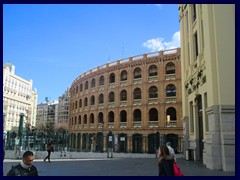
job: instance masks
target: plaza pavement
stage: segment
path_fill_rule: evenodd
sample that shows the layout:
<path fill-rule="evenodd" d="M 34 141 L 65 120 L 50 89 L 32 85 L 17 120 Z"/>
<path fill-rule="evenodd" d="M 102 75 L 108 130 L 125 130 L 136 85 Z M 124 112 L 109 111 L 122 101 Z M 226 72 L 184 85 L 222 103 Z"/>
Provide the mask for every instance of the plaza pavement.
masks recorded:
<path fill-rule="evenodd" d="M 57 152 L 52 154 L 52 163 L 43 162 L 44 155 L 42 158 L 37 158 L 34 160 L 34 164 L 37 168 L 39 172 L 39 176 L 158 176 L 158 168 L 157 166 L 158 160 L 154 154 L 142 154 L 120 153 L 113 153 L 113 158 L 107 158 L 107 153 L 88 153 L 78 152 L 80 158 L 72 158 L 75 152 L 70 152 L 68 155 L 60 157 L 60 153 Z M 178 155 L 177 162 L 178 165 L 185 176 L 235 176 L 235 172 L 228 172 L 212 170 L 206 168 L 201 162 L 193 161 L 187 161 L 180 155 Z M 3 163 L 3 176 L 6 176 L 7 171 L 14 165 L 18 164 L 21 160 L 6 158 Z"/>

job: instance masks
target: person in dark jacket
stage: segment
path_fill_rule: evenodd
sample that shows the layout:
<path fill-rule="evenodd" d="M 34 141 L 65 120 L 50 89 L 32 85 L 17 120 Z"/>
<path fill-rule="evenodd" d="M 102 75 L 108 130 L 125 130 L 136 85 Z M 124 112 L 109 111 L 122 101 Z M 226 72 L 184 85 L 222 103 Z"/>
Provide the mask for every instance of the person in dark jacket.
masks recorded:
<path fill-rule="evenodd" d="M 170 154 L 168 149 L 166 145 L 161 145 L 158 150 L 159 160 L 158 164 L 159 170 L 159 176 L 174 176 L 174 172 L 173 167 L 174 157 L 171 155 Z"/>
<path fill-rule="evenodd" d="M 15 166 L 12 166 L 11 170 L 7 173 L 7 176 L 38 176 L 38 172 L 37 168 L 33 165 L 32 164 L 32 163 L 34 159 L 34 157 L 33 152 L 29 151 L 26 151 L 23 155 L 23 157 L 22 162 Z"/>
<path fill-rule="evenodd" d="M 49 141 L 47 145 L 47 149 L 48 155 L 44 158 L 44 162 L 45 162 L 47 158 L 48 160 L 49 164 L 51 162 L 50 159 L 51 152 L 54 152 L 53 146 L 52 145 L 50 141 Z"/>

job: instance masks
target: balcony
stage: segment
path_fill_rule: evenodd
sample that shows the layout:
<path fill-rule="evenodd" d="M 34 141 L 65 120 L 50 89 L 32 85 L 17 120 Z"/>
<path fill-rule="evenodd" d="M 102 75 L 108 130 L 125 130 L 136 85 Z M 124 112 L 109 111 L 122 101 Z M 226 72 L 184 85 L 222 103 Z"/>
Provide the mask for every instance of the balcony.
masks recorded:
<path fill-rule="evenodd" d="M 177 121 L 175 120 L 170 120 L 172 121 L 167 121 L 166 123 L 166 127 L 177 127 Z"/>
<path fill-rule="evenodd" d="M 108 128 L 114 128 L 114 122 L 108 122 Z"/>
<path fill-rule="evenodd" d="M 158 121 L 149 121 L 148 124 L 150 128 L 157 127 L 158 127 Z"/>
<path fill-rule="evenodd" d="M 135 84 L 139 84 L 143 81 L 142 80 L 141 78 L 136 78 L 138 79 L 134 79 L 133 82 Z"/>
<path fill-rule="evenodd" d="M 165 77 L 166 80 L 175 80 L 176 79 L 176 75 L 174 74 L 166 74 Z"/>
<path fill-rule="evenodd" d="M 141 105 L 141 99 L 134 99 L 133 101 L 133 105 Z"/>
<path fill-rule="evenodd" d="M 133 127 L 136 128 L 141 128 L 141 121 L 134 121 L 133 123 Z"/>
<path fill-rule="evenodd" d="M 176 97 L 166 97 L 166 103 L 175 103 L 176 101 Z"/>
<path fill-rule="evenodd" d="M 94 123 L 90 123 L 90 129 L 94 129 Z"/>
<path fill-rule="evenodd" d="M 115 106 L 115 102 L 109 102 L 108 108 L 116 107 Z"/>
<path fill-rule="evenodd" d="M 158 102 L 158 98 L 149 98 L 148 103 L 151 104 L 157 104 Z"/>
<path fill-rule="evenodd" d="M 127 126 L 127 122 L 120 122 L 120 128 L 126 128 Z"/>
<path fill-rule="evenodd" d="M 127 80 L 123 81 L 120 81 L 120 86 L 124 86 L 127 85 Z"/>
<path fill-rule="evenodd" d="M 127 101 L 120 101 L 120 105 L 121 107 L 126 106 L 127 106 Z"/>
<path fill-rule="evenodd" d="M 150 76 L 149 78 L 148 76 L 148 81 L 151 82 L 157 81 L 158 79 L 157 78 L 159 77 L 155 76 Z"/>

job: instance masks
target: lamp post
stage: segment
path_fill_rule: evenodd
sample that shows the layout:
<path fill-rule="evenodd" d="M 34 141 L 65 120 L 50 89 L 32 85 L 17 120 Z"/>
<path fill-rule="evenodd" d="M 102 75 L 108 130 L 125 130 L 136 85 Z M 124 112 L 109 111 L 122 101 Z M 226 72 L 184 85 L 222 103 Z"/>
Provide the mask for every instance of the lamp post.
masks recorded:
<path fill-rule="evenodd" d="M 23 129 L 23 120 L 24 114 L 22 113 L 20 114 L 20 118 L 19 125 L 18 134 L 20 138 L 19 145 L 21 150 L 22 148 L 22 143 Z"/>

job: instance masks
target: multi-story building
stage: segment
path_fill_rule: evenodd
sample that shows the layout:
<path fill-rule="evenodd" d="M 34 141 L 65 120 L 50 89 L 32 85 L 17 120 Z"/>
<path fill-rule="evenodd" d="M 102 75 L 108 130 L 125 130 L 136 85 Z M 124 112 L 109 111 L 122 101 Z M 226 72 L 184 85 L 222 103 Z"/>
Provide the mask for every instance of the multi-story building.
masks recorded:
<path fill-rule="evenodd" d="M 69 113 L 70 98 L 70 94 L 69 89 L 68 87 L 67 89 L 63 95 L 61 96 L 59 96 L 58 114 L 57 126 L 60 128 L 61 127 L 65 129 L 69 128 L 68 127 Z"/>
<path fill-rule="evenodd" d="M 181 152 L 181 137 L 183 136 L 182 119 L 182 105 L 181 72 L 180 63 L 181 65 L 180 48 L 141 55 L 120 60 L 97 67 L 82 74 L 73 81 L 70 90 L 69 142 L 70 150 L 79 151 L 89 151 L 91 150 L 104 151 L 112 144 L 115 151 L 119 152 L 154 153 L 159 144 L 165 143 L 166 140 L 170 140 L 175 148 Z"/>
<path fill-rule="evenodd" d="M 36 121 L 36 115 L 37 97 L 37 93 L 36 88 L 34 91 L 32 86 L 34 81 L 30 80 L 26 80 L 20 77 L 15 74 L 15 66 L 10 63 L 6 63 L 3 67 L 3 104 L 4 126 L 4 132 L 10 131 L 12 132 L 13 131 L 18 132 L 19 122 L 20 118 L 20 114 L 24 114 L 24 124 L 30 124 L 35 127 Z"/>
<path fill-rule="evenodd" d="M 180 4 L 179 10 L 181 33 L 181 60 L 182 83 L 183 115 L 183 123 L 186 158 L 191 160 L 203 160 L 203 164 L 212 169 L 228 171 L 235 171 L 235 5 L 231 4 Z"/>
<path fill-rule="evenodd" d="M 37 122 L 36 126 L 38 129 L 47 128 L 51 128 L 52 131 L 54 129 L 56 124 L 57 124 L 58 116 L 58 101 L 54 101 L 50 103 L 51 102 L 47 102 L 49 101 L 42 103 L 37 105 L 37 118 L 36 116 Z"/>

